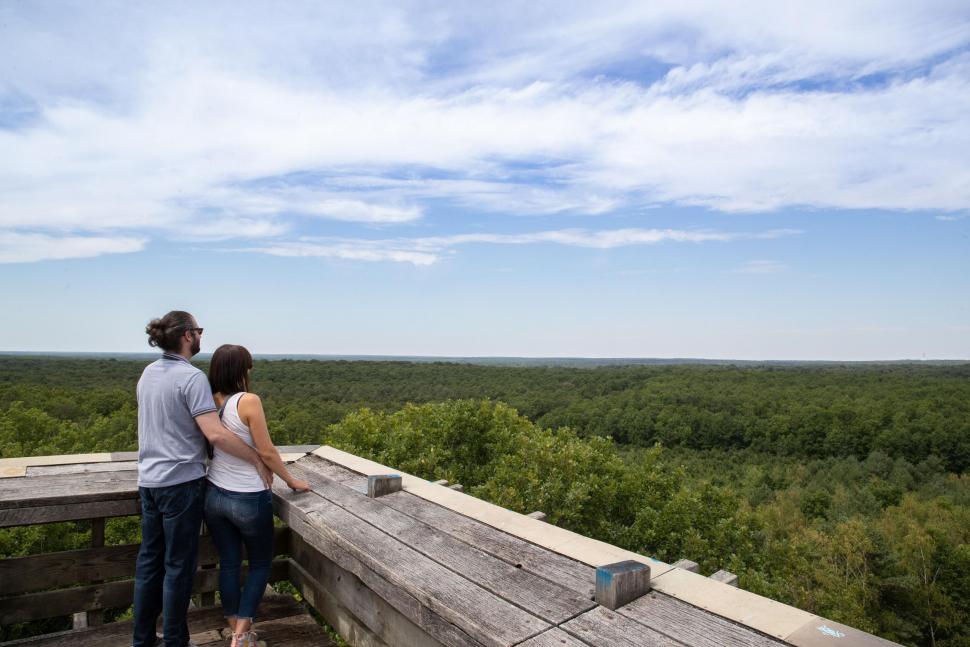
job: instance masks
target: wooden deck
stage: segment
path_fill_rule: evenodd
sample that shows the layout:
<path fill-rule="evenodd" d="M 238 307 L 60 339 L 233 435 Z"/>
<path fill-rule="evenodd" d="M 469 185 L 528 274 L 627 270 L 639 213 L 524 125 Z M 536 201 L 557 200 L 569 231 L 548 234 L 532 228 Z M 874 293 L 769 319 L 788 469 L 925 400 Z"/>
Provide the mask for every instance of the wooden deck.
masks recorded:
<path fill-rule="evenodd" d="M 274 489 L 275 512 L 288 526 L 279 532 L 273 579 L 291 581 L 306 601 L 352 644 L 369 647 L 619 647 L 645 645 L 848 647 L 888 645 L 892 643 L 715 581 L 528 518 L 434 484 L 404 474 L 405 489 L 375 498 L 367 497 L 367 475 L 385 468 L 329 448 L 300 448 L 290 454 L 292 473 L 312 483 L 312 493 L 294 493 L 280 483 Z M 97 618 L 98 610 L 130 603 L 135 546 L 98 547 L 96 532 L 90 549 L 0 561 L 0 624 L 85 611 Z M 82 465 L 22 464 L 9 466 L 10 478 L 0 478 L 0 527 L 137 514 L 136 474 L 129 455 L 111 455 L 109 459 Z M 632 556 L 654 568 L 653 591 L 612 611 L 594 602 L 596 566 Z M 256 629 L 273 645 L 327 644 L 319 633 L 305 639 L 323 642 L 288 642 L 283 626 L 310 628 L 293 615 L 258 621 Z M 195 591 L 211 596 L 218 578 L 212 543 L 203 540 Z M 72 645 L 83 636 L 123 636 L 126 628 L 111 625 L 71 634 Z M 203 619 L 210 610 L 195 614 L 201 636 L 212 637 Z M 294 606 L 272 601 L 295 612 Z"/>
<path fill-rule="evenodd" d="M 259 608 L 259 640 L 265 640 L 268 647 L 337 647 L 334 643 L 304 608 L 291 597 L 274 596 L 265 598 Z M 42 647 L 53 647 L 59 645 L 69 645 L 73 647 L 127 647 L 131 645 L 132 628 L 131 622 L 127 621 L 3 643 L 5 646 Z M 220 608 L 211 607 L 189 612 L 190 639 L 200 647 L 225 647 L 228 643 L 221 632 L 226 625 Z"/>

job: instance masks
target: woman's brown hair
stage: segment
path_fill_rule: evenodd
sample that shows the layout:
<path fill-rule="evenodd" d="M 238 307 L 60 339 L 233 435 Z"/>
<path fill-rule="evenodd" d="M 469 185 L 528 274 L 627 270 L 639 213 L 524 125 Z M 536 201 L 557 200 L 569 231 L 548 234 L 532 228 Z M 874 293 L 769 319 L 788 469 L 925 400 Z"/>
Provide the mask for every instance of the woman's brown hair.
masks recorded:
<path fill-rule="evenodd" d="M 208 377 L 210 386 L 213 393 L 220 393 L 225 396 L 240 392 L 249 392 L 249 371 L 253 366 L 252 356 L 246 348 L 240 345 L 224 344 L 217 348 L 211 357 Z"/>

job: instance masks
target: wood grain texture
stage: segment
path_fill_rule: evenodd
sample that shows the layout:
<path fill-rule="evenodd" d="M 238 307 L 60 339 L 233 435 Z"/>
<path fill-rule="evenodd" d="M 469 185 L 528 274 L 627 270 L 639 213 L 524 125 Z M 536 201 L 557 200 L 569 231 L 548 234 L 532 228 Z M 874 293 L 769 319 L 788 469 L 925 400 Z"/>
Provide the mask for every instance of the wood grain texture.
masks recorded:
<path fill-rule="evenodd" d="M 677 641 L 617 613 L 598 606 L 597 608 L 582 615 L 561 626 L 563 630 L 593 647 L 659 647 L 671 645 L 677 646 L 687 644 Z"/>
<path fill-rule="evenodd" d="M 0 625 L 68 615 L 81 611 L 100 610 L 131 605 L 133 597 L 134 579 L 128 579 L 100 584 L 33 593 L 10 597 L 0 598 Z M 218 569 L 207 571 L 197 571 L 193 585 L 193 593 L 199 593 L 218 590 Z M 286 580 L 288 561 L 279 559 L 272 564 L 270 582 Z M 247 571 L 243 568 L 243 580 Z"/>
<path fill-rule="evenodd" d="M 21 507 L 5 509 L 0 509 L 0 527 L 8 527 L 70 521 L 100 517 L 113 517 L 139 515 L 141 511 L 140 502 L 135 494 L 129 494 L 127 498 L 102 501 L 91 501 L 83 503 L 72 503 L 57 505 L 45 505 L 34 507 Z"/>
<path fill-rule="evenodd" d="M 291 566 L 291 581 L 295 574 L 307 578 L 327 592 L 334 602 L 344 609 L 388 645 L 413 645 L 417 647 L 440 647 L 441 643 L 430 636 L 366 586 L 358 577 L 334 563 L 297 535 L 294 539 Z"/>
<path fill-rule="evenodd" d="M 383 640 L 337 600 L 332 589 L 321 584 L 311 577 L 296 562 L 291 560 L 289 571 L 289 581 L 300 593 L 304 602 L 313 608 L 346 641 L 355 647 L 389 647 L 388 643 Z M 415 630 L 422 636 L 426 636 L 416 625 Z M 392 643 L 396 644 L 411 644 L 409 643 Z M 353 577 L 351 574 L 347 573 L 348 577 Z"/>
<path fill-rule="evenodd" d="M 390 582 L 317 529 L 318 523 L 310 520 L 304 510 L 277 499 L 277 514 L 285 519 L 293 531 L 294 545 L 298 543 L 296 537 L 300 538 L 340 567 L 356 576 L 367 587 L 405 617 L 447 647 L 467 646 L 480 647 L 482 643 L 468 635 L 464 630 L 439 616 L 434 610 L 428 609 L 417 599 L 402 588 Z M 303 503 L 301 507 L 312 509 L 313 503 Z"/>
<path fill-rule="evenodd" d="M 105 472 L 112 472 L 137 471 L 137 462 L 133 461 L 122 461 L 118 462 L 92 463 L 45 466 L 28 466 L 26 469 L 26 476 L 31 478 L 43 476 L 50 476 L 76 474 L 83 474 Z"/>
<path fill-rule="evenodd" d="M 137 472 L 129 471 L 89 473 L 80 479 L 74 474 L 41 476 L 0 480 L 0 509 L 8 509 L 60 505 L 131 498 L 137 495 Z"/>
<path fill-rule="evenodd" d="M 617 610 L 619 614 L 636 621 L 685 644 L 700 647 L 780 647 L 786 644 L 777 640 L 737 624 L 671 597 L 657 592 L 652 592 Z"/>
<path fill-rule="evenodd" d="M 127 544 L 39 554 L 23 557 L 0 560 L 0 596 L 10 596 L 50 589 L 65 588 L 90 584 L 103 580 L 110 580 L 133 577 L 139 544 Z M 199 564 L 218 563 L 218 553 L 210 537 L 201 537 L 199 544 Z M 274 528 L 274 555 L 289 554 L 289 527 Z"/>
<path fill-rule="evenodd" d="M 315 492 L 406 545 L 505 600 L 552 624 L 557 624 L 595 606 L 592 601 L 556 583 L 515 567 L 477 548 L 384 504 L 379 500 L 370 499 L 306 467 L 294 466 L 293 472 L 313 484 Z"/>
<path fill-rule="evenodd" d="M 515 567 L 557 583 L 577 593 L 584 598 L 591 599 L 594 593 L 595 579 L 595 568 L 556 553 L 405 491 L 382 497 L 381 503 L 427 524 L 485 552 Z M 366 477 L 315 456 L 309 456 L 298 463 L 328 478 L 356 490 L 366 486 Z"/>
<path fill-rule="evenodd" d="M 313 645 L 321 647 L 336 647 L 325 633 L 293 598 L 282 596 L 268 596 L 260 603 L 255 629 L 275 647 L 298 647 Z M 129 647 L 131 643 L 132 627 L 131 620 L 82 630 L 62 632 L 2 643 L 3 647 L 52 647 L 66 645 L 73 647 Z M 221 608 L 209 608 L 200 610 L 190 610 L 188 618 L 191 638 L 199 645 L 213 644 L 204 640 L 214 637 L 225 624 Z M 224 647 L 226 643 L 220 636 L 215 644 Z"/>
<path fill-rule="evenodd" d="M 553 628 L 520 644 L 519 647 L 589 647 L 589 643 L 584 642 L 558 628 Z"/>
<path fill-rule="evenodd" d="M 366 579 L 354 570 L 355 564 L 343 565 L 341 552 L 350 555 L 393 586 L 405 592 L 420 603 L 419 613 L 431 612 L 460 629 L 475 641 L 488 645 L 512 645 L 549 628 L 549 624 L 467 579 L 453 572 L 328 500 L 315 494 L 306 494 L 300 504 L 308 521 L 322 541 L 322 545 L 313 544 L 335 562 L 354 573 L 370 586 Z M 291 524 L 295 531 L 308 540 L 307 533 Z M 281 499 L 290 494 L 279 488 L 276 492 Z M 414 621 L 413 615 L 401 611 L 408 617 Z"/>

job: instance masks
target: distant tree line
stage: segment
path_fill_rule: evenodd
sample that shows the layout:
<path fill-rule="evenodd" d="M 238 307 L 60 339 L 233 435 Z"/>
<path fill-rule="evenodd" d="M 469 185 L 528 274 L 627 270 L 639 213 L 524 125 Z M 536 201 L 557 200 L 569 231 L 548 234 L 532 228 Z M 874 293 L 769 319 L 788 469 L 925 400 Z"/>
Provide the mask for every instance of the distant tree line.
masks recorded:
<path fill-rule="evenodd" d="M 924 366 L 917 364 L 808 367 L 654 366 L 611 366 L 592 368 L 482 366 L 469 364 L 276 360 L 255 363 L 255 388 L 265 400 L 270 421 L 285 442 L 309 442 L 345 415 L 364 406 L 378 411 L 396 411 L 408 403 L 438 402 L 451 399 L 486 398 L 507 403 L 541 427 L 569 427 L 581 435 L 608 437 L 623 445 L 681 447 L 696 449 L 748 449 L 781 455 L 811 458 L 854 456 L 865 457 L 875 450 L 916 463 L 933 454 L 952 472 L 964 472 L 970 465 L 970 364 Z M 134 385 L 146 361 L 124 360 L 0 357 L 0 409 L 21 401 L 24 411 L 35 409 L 36 425 L 72 423 L 85 442 L 120 441 L 125 420 L 134 421 Z M 93 437 L 83 431 L 92 425 L 99 425 Z"/>

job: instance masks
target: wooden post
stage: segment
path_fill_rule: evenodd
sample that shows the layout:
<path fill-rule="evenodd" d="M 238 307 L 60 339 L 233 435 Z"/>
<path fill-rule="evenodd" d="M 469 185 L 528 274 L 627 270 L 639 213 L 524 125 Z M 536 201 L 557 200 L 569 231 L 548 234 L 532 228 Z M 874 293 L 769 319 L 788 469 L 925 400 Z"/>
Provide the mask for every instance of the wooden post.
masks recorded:
<path fill-rule="evenodd" d="M 672 566 L 676 568 L 680 568 L 688 571 L 694 573 L 699 573 L 699 566 L 696 562 L 686 559 L 681 559 L 674 563 Z"/>
<path fill-rule="evenodd" d="M 527 515 L 527 516 L 536 520 L 545 521 L 546 517 L 546 513 L 539 511 L 535 511 Z"/>
<path fill-rule="evenodd" d="M 650 590 L 650 566 L 637 561 L 628 560 L 598 567 L 596 571 L 595 602 L 609 609 L 614 610 L 640 597 Z"/>
<path fill-rule="evenodd" d="M 103 609 L 95 609 L 84 612 L 84 611 L 73 614 L 73 628 L 76 629 L 97 626 L 103 624 Z M 93 548 L 103 547 L 105 538 L 105 517 L 91 519 L 91 537 L 90 546 Z M 102 582 L 95 580 L 92 584 Z"/>
<path fill-rule="evenodd" d="M 402 490 L 402 476 L 394 474 L 387 475 L 374 475 L 368 476 L 367 487 L 367 496 L 371 498 L 376 498 Z"/>
<path fill-rule="evenodd" d="M 719 570 L 710 576 L 710 579 L 721 582 L 734 587 L 738 587 L 738 576 L 725 570 Z"/>

